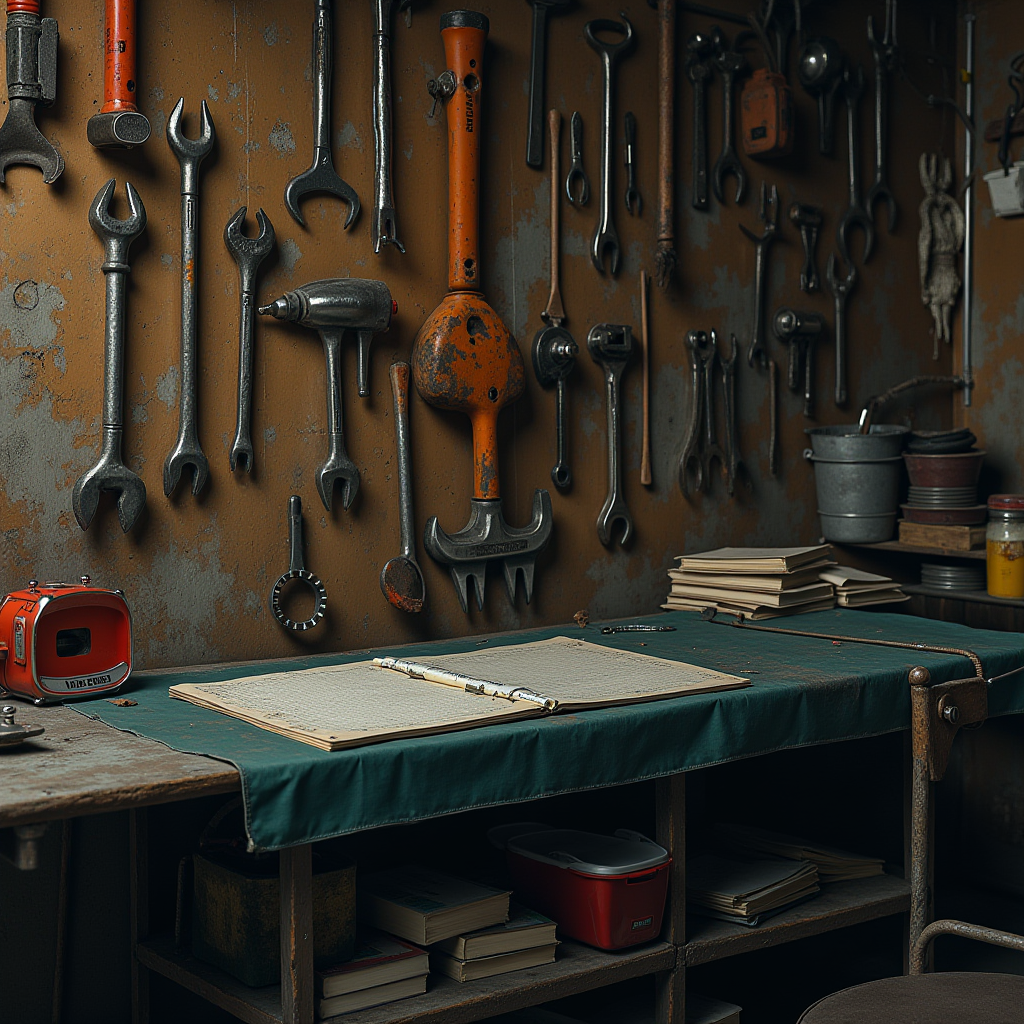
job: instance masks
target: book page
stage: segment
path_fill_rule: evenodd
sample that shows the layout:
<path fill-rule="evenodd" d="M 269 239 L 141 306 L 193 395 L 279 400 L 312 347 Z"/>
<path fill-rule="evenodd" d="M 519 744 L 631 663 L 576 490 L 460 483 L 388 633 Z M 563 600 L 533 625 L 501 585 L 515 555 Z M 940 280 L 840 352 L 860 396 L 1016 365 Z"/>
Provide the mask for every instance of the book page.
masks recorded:
<path fill-rule="evenodd" d="M 411 678 L 379 668 L 369 661 L 350 664 L 258 675 L 222 682 L 170 686 L 170 695 L 327 750 L 334 750 L 384 741 L 399 736 L 414 736 L 467 728 L 509 718 L 544 712 L 536 706 L 473 694 Z"/>
<path fill-rule="evenodd" d="M 543 641 L 478 650 L 462 654 L 419 658 L 425 663 L 498 683 L 524 686 L 559 701 L 561 710 L 624 704 L 749 685 L 749 680 L 710 669 L 630 651 L 607 647 L 577 638 L 556 637 Z"/>

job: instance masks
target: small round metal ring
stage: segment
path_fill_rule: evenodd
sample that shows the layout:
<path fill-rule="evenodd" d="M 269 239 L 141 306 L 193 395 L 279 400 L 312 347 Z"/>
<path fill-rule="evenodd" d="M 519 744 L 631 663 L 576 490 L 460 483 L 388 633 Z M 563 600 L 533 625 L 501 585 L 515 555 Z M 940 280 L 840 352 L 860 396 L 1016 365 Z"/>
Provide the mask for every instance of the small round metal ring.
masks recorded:
<path fill-rule="evenodd" d="M 322 620 L 325 614 L 327 598 L 326 588 L 319 577 L 304 569 L 295 569 L 284 573 L 275 584 L 271 593 L 270 606 L 275 617 L 285 628 L 295 631 L 305 631 L 314 627 Z M 281 608 L 280 599 L 285 586 L 292 580 L 299 580 L 307 586 L 315 598 L 315 604 L 312 615 L 306 620 L 296 621 L 287 617 Z"/>

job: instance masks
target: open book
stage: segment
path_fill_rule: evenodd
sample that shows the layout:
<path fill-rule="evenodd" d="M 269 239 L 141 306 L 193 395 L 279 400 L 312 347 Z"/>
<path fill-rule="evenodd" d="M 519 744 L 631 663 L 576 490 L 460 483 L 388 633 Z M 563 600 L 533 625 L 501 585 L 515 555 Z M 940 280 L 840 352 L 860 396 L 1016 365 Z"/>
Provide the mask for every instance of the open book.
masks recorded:
<path fill-rule="evenodd" d="M 532 700 L 510 700 L 488 697 L 391 671 L 367 662 L 250 676 L 223 682 L 180 684 L 170 687 L 170 695 L 329 751 L 405 737 L 427 735 L 552 713 Z M 556 637 L 544 641 L 488 648 L 461 654 L 423 657 L 431 665 L 504 685 L 521 686 L 547 698 L 555 711 L 590 709 L 749 686 L 749 680 L 693 665 L 598 645 L 578 638 Z"/>

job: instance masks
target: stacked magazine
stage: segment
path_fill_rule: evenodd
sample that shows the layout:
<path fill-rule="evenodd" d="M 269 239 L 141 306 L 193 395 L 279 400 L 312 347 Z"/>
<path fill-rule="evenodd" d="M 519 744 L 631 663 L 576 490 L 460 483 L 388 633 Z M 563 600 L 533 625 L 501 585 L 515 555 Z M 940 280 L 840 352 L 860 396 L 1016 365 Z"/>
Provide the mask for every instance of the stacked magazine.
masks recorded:
<path fill-rule="evenodd" d="M 909 600 L 909 595 L 904 594 L 898 583 L 887 577 L 845 566 L 836 565 L 821 571 L 821 579 L 834 585 L 837 603 L 841 607 L 858 607 L 877 604 L 903 602 Z"/>

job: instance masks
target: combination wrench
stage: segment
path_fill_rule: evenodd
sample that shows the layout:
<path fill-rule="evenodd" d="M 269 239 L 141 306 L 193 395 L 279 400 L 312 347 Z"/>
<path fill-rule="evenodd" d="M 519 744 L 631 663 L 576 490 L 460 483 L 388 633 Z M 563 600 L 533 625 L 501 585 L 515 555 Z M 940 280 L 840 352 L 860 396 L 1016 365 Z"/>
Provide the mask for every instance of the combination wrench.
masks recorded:
<path fill-rule="evenodd" d="M 604 373 L 606 390 L 609 492 L 597 519 L 597 533 L 602 545 L 609 546 L 612 542 L 612 531 L 615 523 L 621 523 L 623 531 L 620 542 L 624 547 L 633 533 L 633 522 L 622 494 L 620 454 L 621 430 L 620 399 L 622 374 L 633 352 L 632 327 L 605 323 L 597 325 L 589 332 L 587 341 L 588 349 L 593 360 L 600 365 Z"/>
<path fill-rule="evenodd" d="M 685 72 L 693 88 L 693 118 L 692 189 L 691 204 L 693 208 L 703 210 L 708 208 L 708 157 L 707 134 L 707 83 L 712 73 L 712 59 L 717 46 L 717 35 L 697 33 L 691 36 L 686 45 L 687 53 Z"/>
<path fill-rule="evenodd" d="M 715 197 L 720 204 L 724 204 L 724 183 L 726 176 L 733 175 L 736 180 L 735 202 L 738 204 L 742 202 L 746 186 L 746 173 L 736 153 L 734 142 L 734 84 L 737 76 L 747 68 L 746 58 L 738 51 L 722 50 L 715 55 L 714 63 L 723 77 L 723 147 L 713 169 L 712 184 Z"/>
<path fill-rule="evenodd" d="M 192 469 L 192 495 L 198 495 L 206 484 L 209 473 L 208 462 L 200 447 L 197 428 L 197 325 L 196 294 L 199 214 L 198 199 L 200 164 L 213 148 L 215 137 L 214 127 L 206 101 L 201 103 L 201 130 L 198 139 L 188 139 L 180 129 L 184 100 L 180 98 L 169 117 L 166 128 L 166 138 L 179 163 L 181 175 L 181 264 L 182 268 L 179 421 L 179 431 L 176 443 L 165 461 L 163 475 L 164 494 L 168 496 L 177 488 L 184 466 Z"/>
<path fill-rule="evenodd" d="M 846 369 L 846 304 L 849 293 L 853 290 L 857 277 L 855 265 L 849 264 L 849 273 L 845 279 L 837 279 L 836 274 L 836 253 L 831 253 L 826 268 L 826 278 L 829 289 L 834 299 L 835 319 L 834 333 L 835 339 L 835 380 L 834 401 L 837 406 L 843 406 L 847 400 Z"/>
<path fill-rule="evenodd" d="M 755 245 L 754 320 L 752 338 L 747 353 L 748 365 L 753 366 L 756 359 L 764 366 L 766 357 L 766 351 L 764 343 L 764 304 L 767 262 L 767 253 L 777 232 L 778 191 L 776 186 L 772 184 L 770 192 L 762 181 L 760 196 L 759 215 L 764 225 L 761 236 L 757 236 L 744 225 L 739 225 L 740 229 Z"/>
<path fill-rule="evenodd" d="M 704 485 L 703 465 L 700 455 L 700 441 L 702 393 L 701 380 L 701 351 L 707 344 L 707 332 L 691 330 L 687 334 L 685 340 L 690 365 L 691 379 L 691 401 L 689 418 L 682 451 L 679 461 L 678 471 L 679 485 L 684 496 L 689 496 L 689 476 L 692 468 L 695 490 L 702 490 Z"/>
<path fill-rule="evenodd" d="M 896 13 L 896 0 L 886 0 L 885 27 L 881 42 L 875 34 L 873 18 L 870 14 L 867 20 L 867 34 L 875 65 L 875 180 L 867 194 L 866 205 L 868 213 L 873 215 L 875 203 L 880 199 L 886 203 L 888 214 L 888 229 L 891 234 L 895 228 L 898 211 L 896 201 L 887 183 L 887 150 L 888 76 L 897 66 Z"/>
<path fill-rule="evenodd" d="M 735 484 L 739 470 L 744 464 L 739 454 L 738 427 L 736 420 L 736 369 L 739 345 L 735 334 L 731 334 L 730 355 L 727 359 L 719 356 L 722 370 L 723 398 L 725 424 L 726 464 L 727 490 L 731 497 L 735 491 Z"/>
<path fill-rule="evenodd" d="M 726 454 L 717 442 L 715 433 L 714 398 L 714 372 L 718 358 L 716 329 L 711 329 L 707 348 L 699 350 L 703 383 L 702 403 L 704 422 L 704 434 L 701 455 L 703 485 L 710 489 L 712 463 L 717 460 L 723 472 L 728 470 Z"/>
<path fill-rule="evenodd" d="M 621 22 L 605 19 L 590 20 L 584 27 L 584 34 L 588 43 L 601 58 L 603 74 L 602 173 L 600 211 L 599 221 L 592 241 L 591 254 L 593 263 L 599 272 L 604 274 L 604 259 L 607 252 L 610 260 L 610 273 L 614 276 L 618 271 L 621 258 L 621 249 L 612 214 L 613 164 L 612 156 L 614 123 L 613 118 L 613 73 L 616 62 L 633 43 L 633 28 L 627 16 L 620 12 Z M 624 37 L 617 43 L 608 43 L 596 37 L 599 32 L 615 33 Z"/>
<path fill-rule="evenodd" d="M 261 207 L 255 215 L 260 233 L 253 239 L 242 233 L 247 210 L 244 205 L 229 219 L 224 232 L 225 245 L 238 266 L 240 279 L 239 360 L 236 433 L 229 455 L 229 463 L 232 473 L 238 467 L 244 472 L 251 472 L 253 465 L 253 449 L 251 437 L 252 361 L 255 305 L 255 279 L 258 268 L 275 244 L 274 228 Z"/>
<path fill-rule="evenodd" d="M 861 227 L 865 235 L 864 262 L 868 261 L 872 252 L 874 237 L 874 227 L 873 220 L 864 206 L 861 197 L 859 161 L 859 102 L 865 88 L 863 67 L 858 66 L 855 73 L 848 68 L 844 72 L 844 98 L 846 106 L 849 167 L 849 204 L 839 223 L 837 231 L 837 245 L 846 265 L 852 264 L 849 252 L 849 231 L 854 227 Z"/>

